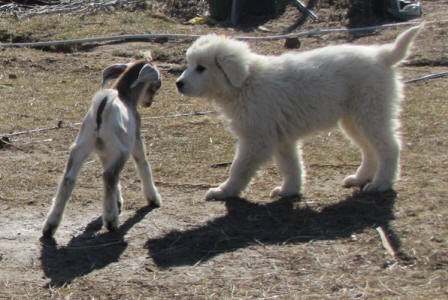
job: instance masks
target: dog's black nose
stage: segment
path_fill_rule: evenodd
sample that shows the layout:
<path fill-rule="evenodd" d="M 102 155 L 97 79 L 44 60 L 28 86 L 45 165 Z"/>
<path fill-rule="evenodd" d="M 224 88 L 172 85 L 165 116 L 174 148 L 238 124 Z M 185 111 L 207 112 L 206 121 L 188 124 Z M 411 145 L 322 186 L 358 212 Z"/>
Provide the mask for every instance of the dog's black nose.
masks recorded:
<path fill-rule="evenodd" d="M 184 82 L 182 81 L 178 81 L 177 80 L 176 85 L 179 90 L 184 86 Z"/>

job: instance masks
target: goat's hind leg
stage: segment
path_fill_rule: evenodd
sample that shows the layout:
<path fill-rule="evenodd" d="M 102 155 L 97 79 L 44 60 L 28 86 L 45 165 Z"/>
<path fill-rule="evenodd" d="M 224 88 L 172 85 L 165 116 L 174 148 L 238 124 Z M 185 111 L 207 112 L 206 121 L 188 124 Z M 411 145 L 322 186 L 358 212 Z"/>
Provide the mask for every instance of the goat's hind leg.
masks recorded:
<path fill-rule="evenodd" d="M 92 138 L 81 132 L 74 144 L 72 144 L 69 158 L 63 177 L 59 184 L 56 195 L 52 201 L 52 205 L 45 222 L 43 229 L 43 235 L 47 237 L 53 236 L 57 229 L 62 219 L 67 202 L 69 200 L 75 184 L 77 176 L 82 165 L 86 158 L 93 149 L 94 145 L 93 138 Z"/>
<path fill-rule="evenodd" d="M 149 205 L 156 207 L 160 207 L 162 200 L 153 181 L 151 167 L 145 156 L 144 146 L 141 139 L 138 138 L 134 149 L 132 154 L 139 173 L 140 177 L 142 181 L 142 190 L 147 201 Z"/>
<path fill-rule="evenodd" d="M 118 153 L 115 155 L 110 155 L 111 158 L 108 157 L 107 161 L 103 160 L 104 171 L 103 176 L 104 187 L 103 210 L 103 223 L 109 231 L 114 231 L 118 229 L 119 225 L 119 213 L 123 202 L 120 189 L 119 176 L 129 156 L 124 153 Z"/>

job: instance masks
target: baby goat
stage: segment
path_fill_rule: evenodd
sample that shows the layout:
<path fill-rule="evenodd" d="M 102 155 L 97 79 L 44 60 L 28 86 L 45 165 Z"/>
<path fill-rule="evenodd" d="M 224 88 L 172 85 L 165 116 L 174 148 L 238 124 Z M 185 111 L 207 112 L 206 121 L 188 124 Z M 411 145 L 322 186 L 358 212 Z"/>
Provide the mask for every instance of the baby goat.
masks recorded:
<path fill-rule="evenodd" d="M 145 152 L 140 133 L 140 117 L 137 111 L 138 102 L 147 107 L 152 104 L 153 98 L 161 85 L 160 72 L 146 61 L 142 60 L 133 63 L 112 65 L 103 70 L 103 87 L 111 80 L 119 78 L 111 89 L 103 89 L 96 93 L 93 99 L 92 104 L 83 122 L 79 133 L 71 149 L 67 165 L 43 229 L 43 235 L 49 237 L 53 236 L 61 221 L 68 200 L 72 192 L 79 171 L 86 158 L 93 150 L 97 152 L 104 169 L 103 177 L 104 187 L 103 210 L 103 223 L 109 231 L 117 230 L 119 223 L 119 214 L 123 202 L 120 191 L 119 175 L 130 155 L 134 158 L 142 183 L 142 189 L 148 204 L 158 207 L 161 205 L 161 198 L 153 182 L 150 166 L 145 157 Z"/>

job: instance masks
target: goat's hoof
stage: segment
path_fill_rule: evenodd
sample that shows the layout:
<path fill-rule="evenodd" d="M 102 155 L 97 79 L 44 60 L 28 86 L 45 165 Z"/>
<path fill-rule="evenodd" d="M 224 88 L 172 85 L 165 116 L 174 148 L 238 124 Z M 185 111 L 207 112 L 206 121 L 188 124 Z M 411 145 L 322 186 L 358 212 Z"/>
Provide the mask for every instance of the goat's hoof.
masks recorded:
<path fill-rule="evenodd" d="M 119 214 L 121 214 L 122 210 L 122 202 L 121 201 L 117 201 L 118 213 Z"/>
<path fill-rule="evenodd" d="M 119 224 L 119 219 L 117 218 L 115 218 L 111 220 L 107 220 L 103 219 L 103 223 L 108 231 L 113 232 L 118 230 Z"/>
<path fill-rule="evenodd" d="M 162 200 L 160 196 L 157 197 L 149 202 L 149 205 L 155 208 L 159 208 L 161 206 L 162 202 Z"/>
<path fill-rule="evenodd" d="M 146 196 L 147 201 L 149 206 L 151 207 L 158 208 L 160 207 L 162 203 L 162 199 L 159 193 L 158 192 L 154 192 L 156 193 L 150 196 Z"/>
<path fill-rule="evenodd" d="M 56 232 L 57 226 L 46 223 L 43 228 L 42 233 L 43 237 L 44 237 L 48 238 L 53 237 L 54 233 Z"/>
<path fill-rule="evenodd" d="M 105 226 L 106 226 L 107 230 L 110 232 L 114 232 L 118 230 L 118 226 L 114 224 L 112 223 L 114 222 L 107 222 Z"/>
<path fill-rule="evenodd" d="M 159 208 L 161 207 L 161 203 L 160 202 L 152 201 L 150 202 L 149 203 L 149 207 L 154 208 Z"/>

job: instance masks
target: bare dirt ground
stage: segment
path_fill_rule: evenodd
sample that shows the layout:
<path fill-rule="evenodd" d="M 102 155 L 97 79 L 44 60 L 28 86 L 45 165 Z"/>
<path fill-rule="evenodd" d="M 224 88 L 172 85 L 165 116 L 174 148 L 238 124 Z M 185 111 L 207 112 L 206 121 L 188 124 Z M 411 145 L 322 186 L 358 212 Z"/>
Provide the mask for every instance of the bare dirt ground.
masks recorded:
<path fill-rule="evenodd" d="M 204 202 L 205 191 L 225 180 L 233 154 L 235 141 L 215 114 L 177 117 L 172 115 L 213 110 L 212 106 L 202 101 L 183 97 L 176 92 L 174 82 L 184 64 L 183 55 L 192 40 L 160 40 L 151 42 L 103 43 L 64 52 L 21 48 L 0 50 L 0 133 L 9 133 L 32 129 L 54 127 L 62 120 L 62 128 L 14 136 L 0 148 L 0 299 L 287 299 L 448 298 L 448 209 L 446 203 L 448 180 L 448 129 L 446 119 L 448 112 L 448 81 L 444 78 L 407 85 L 402 117 L 403 142 L 401 176 L 393 192 L 369 196 L 341 186 L 342 178 L 355 171 L 360 158 L 357 149 L 344 138 L 338 129 L 321 133 L 306 140 L 303 148 L 308 177 L 301 200 L 269 200 L 269 191 L 281 180 L 276 168 L 271 162 L 262 169 L 241 198 L 220 202 Z M 164 201 L 160 209 L 151 209 L 145 206 L 133 164 L 129 162 L 122 175 L 122 191 L 125 201 L 119 232 L 109 233 L 101 227 L 101 168 L 95 156 L 89 158 L 82 170 L 64 219 L 54 240 L 41 239 L 41 228 L 68 156 L 68 147 L 77 134 L 78 127 L 69 125 L 81 121 L 100 82 L 100 71 L 107 65 L 144 56 L 149 49 L 162 71 L 164 79 L 162 89 L 151 109 L 142 109 L 144 138 L 157 185 Z M 181 19 L 143 10 L 98 12 L 81 16 L 36 17 L 19 21 L 27 30 L 41 26 L 46 29 L 25 36 L 47 40 L 88 33 L 92 36 L 118 34 L 153 32 L 186 33 L 224 33 L 230 35 L 266 35 L 280 32 L 297 18 L 297 12 L 291 6 L 278 18 L 264 21 L 251 27 L 231 28 L 225 25 L 185 25 Z M 448 64 L 448 23 L 435 23 L 427 25 L 416 41 L 411 58 L 400 68 L 405 80 L 447 70 Z M 392 41 L 403 27 L 361 36 L 342 34 L 301 38 L 301 50 L 342 43 L 382 43 Z M 339 28 L 347 25 L 346 8 L 322 5 L 316 10 L 320 21 L 306 23 L 299 31 L 322 28 Z M 428 0 L 423 3 L 425 21 L 443 21 L 448 4 L 446 0 Z M 262 53 L 273 54 L 284 52 L 283 41 L 251 43 L 251 47 Z M 395 257 L 386 251 L 377 232 L 378 227 L 383 229 L 396 253 Z M 50 33 L 69 26 L 76 19 L 76 27 L 56 36 Z M 258 30 L 259 24 L 273 31 L 268 33 Z"/>

